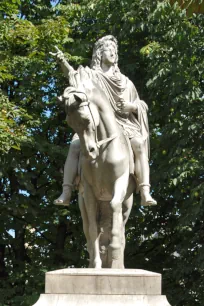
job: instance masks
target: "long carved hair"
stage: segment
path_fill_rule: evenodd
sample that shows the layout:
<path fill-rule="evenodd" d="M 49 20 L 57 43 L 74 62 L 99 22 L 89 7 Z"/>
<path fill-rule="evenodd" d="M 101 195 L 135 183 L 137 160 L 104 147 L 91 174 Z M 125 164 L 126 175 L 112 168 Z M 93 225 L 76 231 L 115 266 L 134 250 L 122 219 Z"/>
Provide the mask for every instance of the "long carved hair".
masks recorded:
<path fill-rule="evenodd" d="M 114 65 L 114 74 L 120 73 L 120 71 L 118 65 L 118 45 L 117 41 L 115 37 L 111 35 L 108 35 L 103 37 L 96 42 L 94 46 L 92 58 L 91 67 L 94 70 L 98 70 L 102 71 L 101 66 L 101 64 L 102 54 L 106 46 L 110 45 L 111 43 L 114 47 L 116 52 L 116 59 Z"/>

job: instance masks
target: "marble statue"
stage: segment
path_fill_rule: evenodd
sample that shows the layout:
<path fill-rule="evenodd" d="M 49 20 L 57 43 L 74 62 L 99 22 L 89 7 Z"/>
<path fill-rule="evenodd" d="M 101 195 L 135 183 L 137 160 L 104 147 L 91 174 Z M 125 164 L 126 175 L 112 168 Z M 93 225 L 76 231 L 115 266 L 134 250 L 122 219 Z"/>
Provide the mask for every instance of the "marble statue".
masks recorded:
<path fill-rule="evenodd" d="M 136 89 L 132 82 L 120 72 L 118 65 L 118 50 L 117 41 L 113 36 L 109 35 L 98 40 L 95 44 L 92 59 L 91 68 L 81 66 L 75 71 L 65 58 L 64 54 L 56 47 L 57 52 L 52 54 L 60 64 L 64 74 L 68 77 L 70 86 L 65 89 L 60 99 L 65 105 L 67 123 L 76 131 L 71 143 L 64 169 L 63 191 L 60 197 L 53 202 L 57 205 L 69 205 L 72 189 L 77 177 L 80 176 L 79 189 L 79 205 L 83 221 L 83 229 L 86 237 L 90 263 L 88 267 L 99 268 L 103 267 L 114 268 L 124 268 L 125 226 L 131 210 L 133 199 L 133 193 L 136 189 L 141 193 L 141 206 L 149 206 L 157 204 L 150 194 L 149 171 L 149 134 L 147 113 L 148 108 L 145 102 L 140 99 Z"/>

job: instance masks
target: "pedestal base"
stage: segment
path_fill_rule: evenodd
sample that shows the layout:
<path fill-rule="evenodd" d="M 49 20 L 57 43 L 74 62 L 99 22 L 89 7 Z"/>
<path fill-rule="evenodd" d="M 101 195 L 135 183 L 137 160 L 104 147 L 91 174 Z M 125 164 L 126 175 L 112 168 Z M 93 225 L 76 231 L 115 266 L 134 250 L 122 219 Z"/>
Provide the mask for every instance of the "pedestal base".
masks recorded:
<path fill-rule="evenodd" d="M 64 269 L 46 273 L 46 277 L 45 294 L 41 295 L 39 300 L 34 306 L 115 306 L 170 306 L 165 296 L 161 295 L 161 274 L 141 270 L 132 270 L 126 269 L 122 270 L 118 269 Z"/>
<path fill-rule="evenodd" d="M 165 296 L 159 295 L 154 295 L 150 296 L 144 295 L 134 295 L 130 296 L 126 295 L 80 295 L 52 294 L 41 294 L 39 301 L 33 306 L 170 306 Z"/>

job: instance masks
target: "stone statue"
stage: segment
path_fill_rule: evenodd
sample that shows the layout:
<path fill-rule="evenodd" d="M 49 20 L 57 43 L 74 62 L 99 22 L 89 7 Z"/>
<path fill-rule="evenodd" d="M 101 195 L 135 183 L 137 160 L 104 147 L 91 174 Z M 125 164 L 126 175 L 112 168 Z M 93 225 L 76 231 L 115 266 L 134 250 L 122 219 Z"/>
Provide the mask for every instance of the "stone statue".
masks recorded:
<path fill-rule="evenodd" d="M 67 115 L 67 122 L 76 132 L 71 143 L 64 170 L 63 193 L 54 203 L 58 205 L 68 205 L 70 200 L 72 188 L 78 173 L 80 173 L 80 181 L 79 204 L 83 221 L 83 227 L 87 242 L 87 247 L 90 259 L 90 267 L 99 268 L 103 267 L 118 268 L 124 268 L 123 258 L 125 243 L 125 226 L 131 210 L 133 199 L 132 192 L 139 189 L 141 197 L 141 205 L 145 206 L 157 204 L 150 194 L 148 154 L 149 156 L 149 135 L 147 113 L 148 108 L 145 102 L 140 100 L 135 87 L 131 81 L 121 73 L 118 67 L 118 52 L 117 41 L 113 36 L 109 35 L 98 40 L 95 45 L 93 53 L 91 68 L 81 66 L 75 71 L 66 60 L 63 54 L 57 47 L 57 53 L 50 53 L 58 59 L 64 73 L 68 78 L 71 86 L 65 89 L 60 99 L 64 102 Z"/>

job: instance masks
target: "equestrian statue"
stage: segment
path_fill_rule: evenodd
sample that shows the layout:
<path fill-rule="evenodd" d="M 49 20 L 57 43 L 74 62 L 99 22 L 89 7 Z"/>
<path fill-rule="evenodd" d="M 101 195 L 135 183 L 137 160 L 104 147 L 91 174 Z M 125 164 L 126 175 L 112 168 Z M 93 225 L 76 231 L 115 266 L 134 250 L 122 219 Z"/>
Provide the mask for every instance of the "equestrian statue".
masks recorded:
<path fill-rule="evenodd" d="M 87 243 L 87 249 L 89 253 L 89 268 L 124 268 L 125 230 L 125 226 L 132 208 L 134 191 L 139 191 L 141 198 L 141 206 L 150 206 L 158 204 L 150 195 L 149 168 L 149 133 L 147 112 L 148 108 L 146 103 L 140 99 L 136 89 L 132 82 L 120 72 L 118 65 L 118 46 L 117 41 L 111 34 L 98 40 L 95 44 L 92 59 L 91 68 L 81 66 L 76 70 L 69 64 L 62 52 L 56 47 L 57 53 L 50 53 L 55 56 L 70 84 L 59 98 L 65 105 L 67 123 L 72 127 L 75 132 L 68 153 L 64 168 L 63 191 L 59 198 L 55 200 L 53 204 L 68 206 L 70 201 L 72 191 L 78 176 L 80 176 L 78 201 L 83 221 L 83 228 Z"/>

